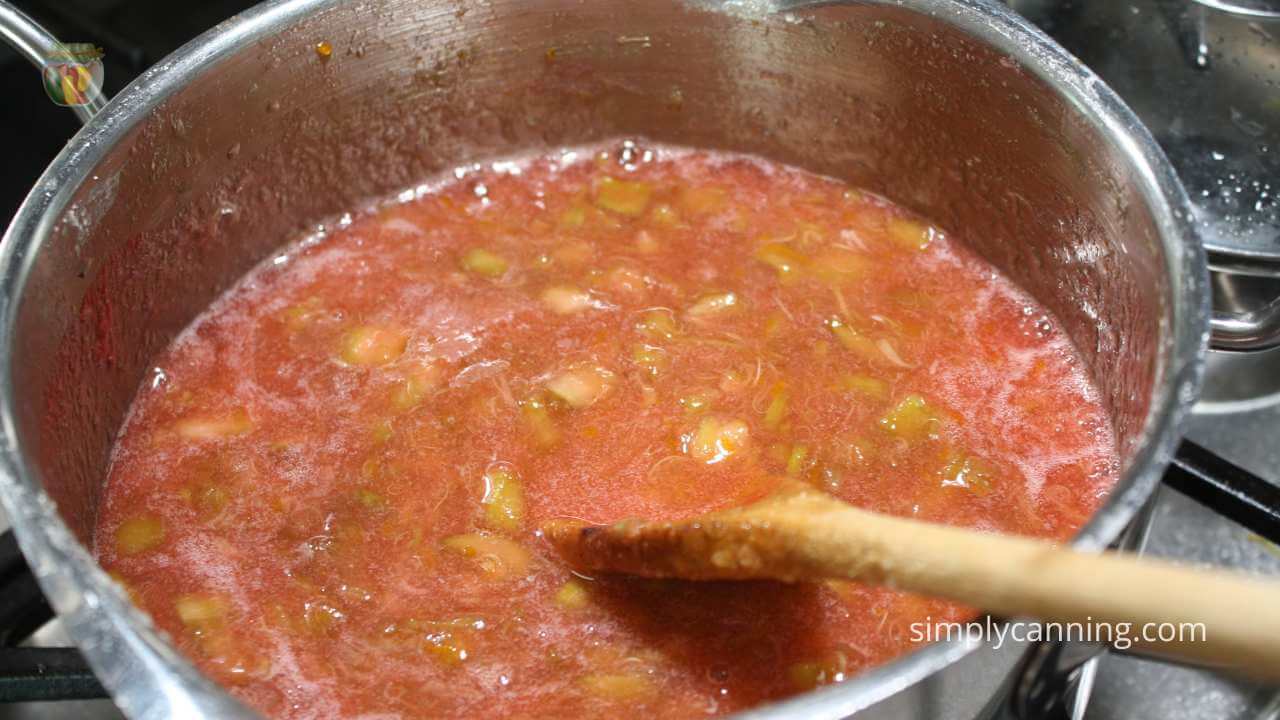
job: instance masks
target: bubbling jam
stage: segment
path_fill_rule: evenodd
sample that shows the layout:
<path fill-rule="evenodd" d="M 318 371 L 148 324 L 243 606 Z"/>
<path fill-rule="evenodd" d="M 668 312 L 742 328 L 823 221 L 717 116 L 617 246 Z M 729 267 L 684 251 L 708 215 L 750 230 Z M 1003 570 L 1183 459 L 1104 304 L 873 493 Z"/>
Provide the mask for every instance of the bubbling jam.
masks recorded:
<path fill-rule="evenodd" d="M 799 478 L 852 504 L 888 513 L 1008 533 L 1065 540 L 1082 524 L 1117 477 L 1116 449 L 1108 419 L 1070 343 L 1047 311 L 943 230 L 882 198 L 812 174 L 749 157 L 627 143 L 464 169 L 289 247 L 242 279 L 174 341 L 137 397 L 114 453 L 96 536 L 99 560 L 201 669 L 268 717 L 401 717 L 694 716 L 731 712 L 848 678 L 912 648 L 912 622 L 967 619 L 972 609 L 858 584 L 692 583 L 578 575 L 563 563 L 537 531 L 546 519 L 677 518 L 760 499 L 783 477 Z"/>

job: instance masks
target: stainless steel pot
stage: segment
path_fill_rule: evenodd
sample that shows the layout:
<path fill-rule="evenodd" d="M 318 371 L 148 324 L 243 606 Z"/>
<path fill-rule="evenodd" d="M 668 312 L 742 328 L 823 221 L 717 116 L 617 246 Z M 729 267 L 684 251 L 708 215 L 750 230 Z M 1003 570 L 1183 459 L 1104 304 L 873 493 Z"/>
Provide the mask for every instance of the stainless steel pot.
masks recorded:
<path fill-rule="evenodd" d="M 1196 394 L 1210 318 L 1205 257 L 1192 232 L 1188 201 L 1157 145 L 1115 95 L 1054 43 L 1003 6 L 981 0 L 923 0 L 813 3 L 760 0 L 569 0 L 462 2 L 407 0 L 275 0 L 219 25 L 142 75 L 90 121 L 44 173 L 6 234 L 0 258 L 0 426 L 0 494 L 33 570 L 71 634 L 124 713 L 135 718 L 242 715 L 249 712 L 198 673 L 95 564 L 88 548 L 111 442 L 152 357 L 223 289 L 282 242 L 337 214 L 477 159 L 620 136 L 751 152 L 848 180 L 895 199 L 954 231 L 1053 310 L 1071 335 L 1114 417 L 1124 475 L 1106 503 L 1074 540 L 1079 548 L 1098 549 L 1113 541 L 1152 493 Z M 849 682 L 750 713 L 759 717 L 902 716 L 969 719 L 995 706 L 1025 648 L 953 643 L 930 646 Z M 1272 342 L 1267 318 L 1237 319 L 1223 331 Z M 322 40 L 334 48 L 327 60 L 313 49 Z"/>

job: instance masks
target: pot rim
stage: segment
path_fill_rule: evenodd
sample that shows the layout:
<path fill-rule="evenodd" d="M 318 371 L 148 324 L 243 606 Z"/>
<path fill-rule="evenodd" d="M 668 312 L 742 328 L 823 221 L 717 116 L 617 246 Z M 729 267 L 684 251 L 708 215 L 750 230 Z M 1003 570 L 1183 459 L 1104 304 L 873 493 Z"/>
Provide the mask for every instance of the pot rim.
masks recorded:
<path fill-rule="evenodd" d="M 774 0 L 768 8 L 748 9 L 735 0 L 683 0 L 698 9 L 760 16 L 824 5 L 872 3 L 898 6 L 933 17 L 1011 57 L 1063 98 L 1124 158 L 1156 223 L 1172 294 L 1157 370 L 1156 387 L 1127 474 L 1071 543 L 1078 549 L 1096 552 L 1114 540 L 1150 497 L 1181 436 L 1182 423 L 1199 394 L 1210 312 L 1206 256 L 1193 227 L 1191 204 L 1170 163 L 1138 118 L 1097 76 L 1027 20 L 996 0 Z M 133 718 L 249 715 L 253 713 L 200 673 L 128 599 L 63 522 L 18 437 L 13 398 L 13 352 L 1 352 L 0 365 L 0 500 L 8 513 L 21 548 L 45 594 L 122 712 Z M 170 96 L 238 50 L 339 4 L 342 0 L 269 0 L 206 31 L 136 78 L 72 138 L 38 180 L 0 242 L 0 347 L 12 348 L 19 304 L 34 261 L 68 203 L 106 154 Z M 975 639 L 930 644 L 846 682 L 741 713 L 740 717 L 843 717 L 883 700 L 960 659 L 983 644 Z"/>

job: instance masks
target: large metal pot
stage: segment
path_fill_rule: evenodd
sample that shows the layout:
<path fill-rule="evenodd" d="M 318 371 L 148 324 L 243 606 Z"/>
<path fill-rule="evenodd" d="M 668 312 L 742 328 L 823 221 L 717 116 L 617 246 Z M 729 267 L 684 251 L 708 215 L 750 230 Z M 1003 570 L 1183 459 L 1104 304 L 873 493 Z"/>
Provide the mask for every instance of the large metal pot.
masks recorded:
<path fill-rule="evenodd" d="M 1188 201 L 1158 147 L 1113 93 L 1050 40 L 1001 5 L 981 0 L 912 0 L 860 2 L 495 0 L 478 4 L 437 0 L 273 0 L 208 32 L 141 76 L 84 127 L 43 175 L 4 237 L 0 276 L 0 495 L 34 571 L 68 630 L 125 714 L 137 718 L 239 715 L 248 711 L 192 668 L 96 565 L 88 549 L 110 446 L 151 358 L 225 287 L 284 241 L 374 197 L 395 193 L 438 172 L 482 158 L 622 136 L 756 153 L 841 178 L 891 197 L 955 232 L 1054 311 L 1070 334 L 1112 413 L 1123 462 L 1123 479 L 1074 543 L 1093 550 L 1113 541 L 1151 494 L 1195 398 L 1210 319 L 1205 258 L 1191 230 Z M 755 715 L 973 717 L 994 705 L 1025 648 L 956 643 L 932 645 L 844 684 L 759 710 Z M 1271 327 L 1257 317 L 1222 326 L 1242 337 Z M 334 48 L 327 60 L 313 49 L 322 40 Z"/>

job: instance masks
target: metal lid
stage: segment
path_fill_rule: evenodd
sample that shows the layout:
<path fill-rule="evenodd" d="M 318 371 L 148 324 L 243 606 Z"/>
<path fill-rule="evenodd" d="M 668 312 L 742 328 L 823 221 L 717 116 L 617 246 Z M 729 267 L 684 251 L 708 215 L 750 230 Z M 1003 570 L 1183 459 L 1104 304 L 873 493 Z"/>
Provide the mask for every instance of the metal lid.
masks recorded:
<path fill-rule="evenodd" d="M 1280 0 L 1135 0 L 1123 3 L 1076 3 L 1048 0 L 1010 0 L 1010 5 L 1028 15 L 1087 64 L 1127 101 L 1156 137 L 1177 170 L 1196 208 L 1198 229 L 1206 247 L 1223 268 L 1280 277 Z"/>

